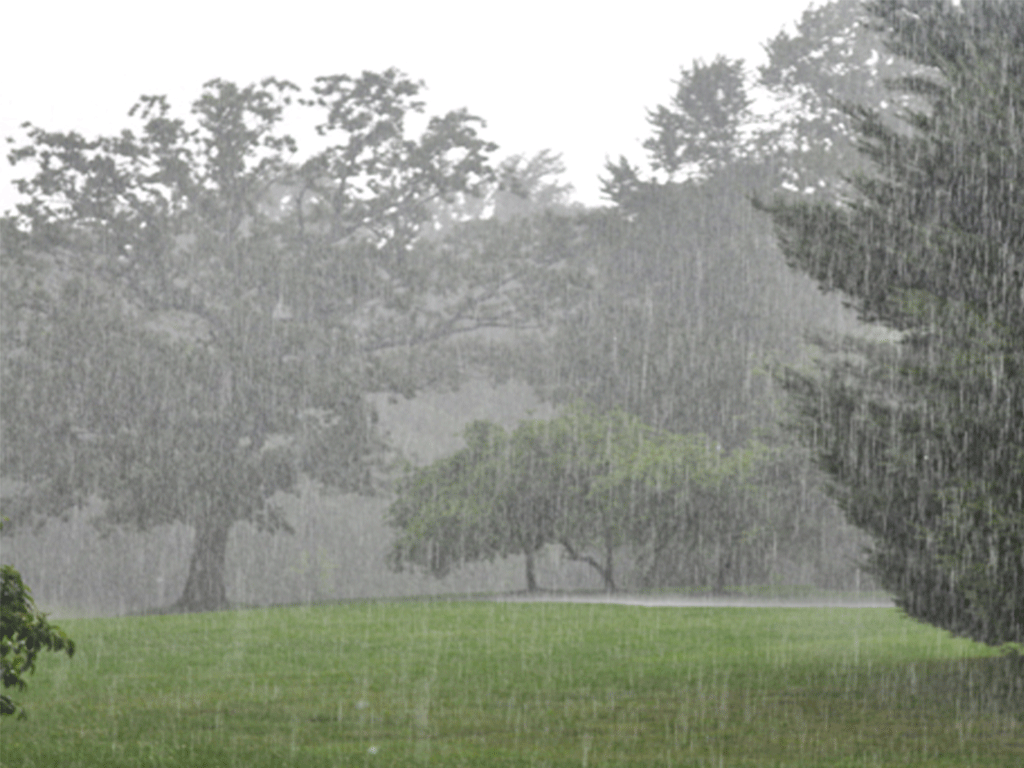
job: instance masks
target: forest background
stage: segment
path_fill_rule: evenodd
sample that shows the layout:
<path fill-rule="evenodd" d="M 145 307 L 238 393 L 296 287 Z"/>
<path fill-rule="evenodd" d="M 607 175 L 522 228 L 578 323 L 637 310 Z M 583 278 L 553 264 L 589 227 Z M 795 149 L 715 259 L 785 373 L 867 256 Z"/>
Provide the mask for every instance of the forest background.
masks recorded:
<path fill-rule="evenodd" d="M 194 107 L 199 130 L 177 120 L 166 101 L 150 96 L 139 103 L 142 132 L 94 141 L 32 128 L 11 159 L 35 170 L 20 186 L 28 201 L 5 227 L 4 510 L 19 527 L 61 511 L 67 519 L 17 533 L 10 550 L 42 604 L 92 612 L 139 611 L 176 603 L 185 608 L 429 592 L 502 591 L 522 585 L 522 563 L 513 558 L 461 566 L 435 582 L 385 570 L 395 537 L 385 516 L 404 459 L 422 465 L 458 449 L 462 424 L 477 418 L 512 425 L 522 416 L 551 416 L 582 400 L 602 414 L 621 412 L 655 430 L 691 437 L 715 463 L 757 456 L 738 497 L 699 504 L 700 545 L 680 534 L 640 553 L 636 528 L 616 540 L 587 533 L 574 545 L 553 539 L 531 567 L 531 550 L 494 546 L 482 556 L 523 555 L 529 586 L 723 589 L 766 582 L 849 588 L 864 586 L 861 534 L 847 524 L 802 444 L 784 430 L 786 403 L 772 371 L 809 365 L 815 353 L 807 338 L 850 333 L 877 340 L 838 299 L 789 269 L 767 215 L 752 204 L 780 192 L 829 205 L 867 161 L 856 152 L 855 108 L 879 108 L 883 123 L 922 95 L 889 91 L 885 81 L 916 73 L 920 65 L 889 50 L 859 4 L 843 0 L 806 12 L 794 36 L 782 33 L 768 42 L 769 63 L 754 74 L 724 57 L 683 68 L 671 101 L 650 111 L 649 167 L 610 162 L 604 182 L 610 207 L 586 210 L 572 204 L 553 152 L 492 163 L 494 149 L 465 110 L 434 118 L 418 139 L 405 136 L 404 116 L 421 111 L 418 85 L 397 71 L 320 79 L 309 94 L 273 79 L 247 88 L 212 80 Z M 291 140 L 276 131 L 281 114 L 293 101 L 326 112 L 322 128 L 340 142 L 301 163 L 290 162 Z M 584 550 L 605 547 L 604 571 Z"/>

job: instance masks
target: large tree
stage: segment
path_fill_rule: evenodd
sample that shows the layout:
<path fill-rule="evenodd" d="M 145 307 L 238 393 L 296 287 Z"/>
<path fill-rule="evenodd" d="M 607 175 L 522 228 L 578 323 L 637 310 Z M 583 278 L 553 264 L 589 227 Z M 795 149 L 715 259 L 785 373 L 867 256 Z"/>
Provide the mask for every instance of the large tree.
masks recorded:
<path fill-rule="evenodd" d="M 869 108 L 850 109 L 863 151 L 874 171 L 855 178 L 845 201 L 813 204 L 778 201 L 771 208 L 789 262 L 814 277 L 825 289 L 843 292 L 866 320 L 882 324 L 897 334 L 896 341 L 880 345 L 852 339 L 825 360 L 819 376 L 791 371 L 788 379 L 805 432 L 834 483 L 834 493 L 851 520 L 874 536 L 873 564 L 878 577 L 910 615 L 990 644 L 1024 641 L 1024 330 L 1024 100 L 1024 6 L 1018 3 L 969 0 L 928 4 L 886 0 L 868 4 L 892 51 L 914 63 L 919 72 L 891 83 L 897 93 L 911 93 L 919 102 L 895 126 Z"/>
<path fill-rule="evenodd" d="M 412 392 L 422 371 L 406 352 L 476 328 L 529 324 L 532 309 L 521 301 L 545 256 L 525 248 L 513 253 L 480 248 L 481 233 L 447 241 L 419 237 L 435 202 L 476 188 L 492 174 L 487 157 L 494 147 L 477 134 L 481 121 L 461 110 L 430 118 L 420 136 L 407 136 L 406 118 L 422 111 L 421 84 L 392 71 L 320 78 L 306 95 L 290 83 L 272 80 L 244 87 L 214 79 L 192 107 L 193 122 L 175 117 L 163 97 L 143 97 L 132 111 L 141 127 L 98 139 L 28 127 L 28 141 L 11 151 L 11 160 L 28 168 L 16 220 L 5 222 L 2 441 L 5 512 L 16 521 L 59 513 L 98 495 L 104 502 L 103 522 L 145 528 L 177 521 L 195 528 L 195 544 L 179 608 L 206 609 L 226 605 L 224 566 L 230 528 L 241 520 L 271 531 L 289 527 L 278 502 L 302 473 L 346 491 L 368 490 L 373 483 L 377 443 L 364 393 L 378 388 Z M 305 158 L 280 127 L 286 108 L 313 109 L 323 149 Z"/>

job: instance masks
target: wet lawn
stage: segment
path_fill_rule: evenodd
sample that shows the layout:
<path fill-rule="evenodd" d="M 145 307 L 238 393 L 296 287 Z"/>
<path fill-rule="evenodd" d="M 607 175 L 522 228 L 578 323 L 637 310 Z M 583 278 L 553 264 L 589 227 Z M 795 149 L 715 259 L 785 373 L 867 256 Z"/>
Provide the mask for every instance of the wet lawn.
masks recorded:
<path fill-rule="evenodd" d="M 1020 660 L 904 618 L 893 608 L 652 608 L 597 604 L 399 601 L 247 610 L 199 615 L 65 620 L 59 622 L 79 644 L 74 660 L 47 654 L 18 700 L 30 710 L 28 721 L 3 720 L 0 759 L 4 766 L 473 766 L 1024 766 L 1024 669 Z"/>

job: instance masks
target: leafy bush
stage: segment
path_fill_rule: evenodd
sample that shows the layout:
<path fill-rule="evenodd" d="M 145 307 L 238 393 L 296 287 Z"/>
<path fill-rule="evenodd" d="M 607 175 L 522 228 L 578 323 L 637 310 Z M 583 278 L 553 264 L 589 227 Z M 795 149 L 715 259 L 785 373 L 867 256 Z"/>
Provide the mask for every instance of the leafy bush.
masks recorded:
<path fill-rule="evenodd" d="M 25 689 L 24 675 L 34 671 L 36 658 L 41 650 L 64 651 L 71 657 L 75 650 L 75 644 L 60 628 L 48 622 L 46 615 L 37 610 L 29 588 L 25 585 L 20 574 L 13 566 L 3 564 L 0 579 L 0 669 L 2 673 L 2 681 L 4 689 L 16 686 L 20 689 Z M 26 714 L 7 694 L 0 694 L 0 715 L 18 715 L 23 718 Z"/>

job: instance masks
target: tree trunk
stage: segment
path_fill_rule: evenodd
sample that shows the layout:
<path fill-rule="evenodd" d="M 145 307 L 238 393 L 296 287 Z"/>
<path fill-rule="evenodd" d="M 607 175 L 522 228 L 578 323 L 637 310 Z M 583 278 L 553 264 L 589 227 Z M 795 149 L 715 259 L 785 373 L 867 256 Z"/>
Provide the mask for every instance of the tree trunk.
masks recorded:
<path fill-rule="evenodd" d="M 526 579 L 528 592 L 536 592 L 538 588 L 535 575 L 535 561 L 534 556 L 535 552 L 532 549 L 525 552 L 526 562 Z"/>
<path fill-rule="evenodd" d="M 720 595 L 725 594 L 727 579 L 732 570 L 732 549 L 729 548 L 719 555 L 718 564 L 713 592 Z"/>
<path fill-rule="evenodd" d="M 569 558 L 574 561 L 583 562 L 594 568 L 603 580 L 605 591 L 610 593 L 617 591 L 613 576 L 613 563 L 612 559 L 613 547 L 609 546 L 606 550 L 606 560 L 604 565 L 588 554 L 578 552 L 567 539 L 562 539 L 560 542 Z"/>
<path fill-rule="evenodd" d="M 178 610 L 189 612 L 217 610 L 228 607 L 224 577 L 228 536 L 233 521 L 226 515 L 209 512 L 198 521 L 187 581 L 182 595 L 174 606 Z"/>
<path fill-rule="evenodd" d="M 612 593 L 617 590 L 614 580 L 614 574 L 613 570 L 614 564 L 614 546 L 610 540 L 606 540 L 605 563 L 604 568 L 600 571 L 604 582 L 604 588 L 606 592 Z"/>

